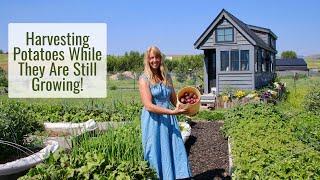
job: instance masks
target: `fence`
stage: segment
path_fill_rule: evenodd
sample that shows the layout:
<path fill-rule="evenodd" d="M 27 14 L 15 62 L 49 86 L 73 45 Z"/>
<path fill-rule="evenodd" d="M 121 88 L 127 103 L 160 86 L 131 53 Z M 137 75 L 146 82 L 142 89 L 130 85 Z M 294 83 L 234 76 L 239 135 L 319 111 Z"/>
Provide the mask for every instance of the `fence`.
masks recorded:
<path fill-rule="evenodd" d="M 120 72 L 112 74 L 108 74 L 107 83 L 108 90 L 138 90 L 138 81 L 141 74 L 142 73 L 136 73 L 127 71 L 120 73 Z M 203 81 L 202 76 L 203 78 L 203 73 L 199 72 L 195 72 L 179 73 L 172 72 L 170 74 L 172 78 L 174 86 L 176 90 L 177 91 L 183 87 L 188 86 L 195 86 L 193 87 L 203 86 Z"/>

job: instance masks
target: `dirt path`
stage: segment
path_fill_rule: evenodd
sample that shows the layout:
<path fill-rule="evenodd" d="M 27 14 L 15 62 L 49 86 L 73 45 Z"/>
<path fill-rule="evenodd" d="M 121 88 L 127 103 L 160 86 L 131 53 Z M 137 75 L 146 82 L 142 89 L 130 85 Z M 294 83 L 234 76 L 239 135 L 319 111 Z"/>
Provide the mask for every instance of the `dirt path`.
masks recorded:
<path fill-rule="evenodd" d="M 205 122 L 200 121 L 191 123 L 192 131 L 191 135 L 189 139 L 186 144 L 186 148 L 188 153 L 193 175 L 194 179 L 204 180 L 209 179 L 230 179 L 227 173 L 229 164 L 228 157 L 228 146 L 227 139 L 225 139 L 219 130 L 223 123 L 218 121 L 212 122 Z"/>

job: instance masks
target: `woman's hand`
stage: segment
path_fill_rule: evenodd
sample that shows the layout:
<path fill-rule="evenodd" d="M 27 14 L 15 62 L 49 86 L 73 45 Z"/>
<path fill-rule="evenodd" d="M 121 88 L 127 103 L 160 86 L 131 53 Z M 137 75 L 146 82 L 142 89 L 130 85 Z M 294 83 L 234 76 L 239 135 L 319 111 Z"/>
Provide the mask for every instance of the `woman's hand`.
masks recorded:
<path fill-rule="evenodd" d="M 179 103 L 176 108 L 172 111 L 172 115 L 177 115 L 185 113 L 187 111 L 183 105 Z"/>

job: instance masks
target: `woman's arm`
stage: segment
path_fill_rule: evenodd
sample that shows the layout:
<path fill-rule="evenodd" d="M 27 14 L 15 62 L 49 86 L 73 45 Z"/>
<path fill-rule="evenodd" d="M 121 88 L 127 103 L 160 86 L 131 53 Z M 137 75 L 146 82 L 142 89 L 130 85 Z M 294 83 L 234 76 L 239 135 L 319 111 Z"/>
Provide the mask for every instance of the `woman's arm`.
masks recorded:
<path fill-rule="evenodd" d="M 180 107 L 177 107 L 173 110 L 161 107 L 156 105 L 152 103 L 152 96 L 150 91 L 149 84 L 142 78 L 140 78 L 139 81 L 139 88 L 141 100 L 143 104 L 147 111 L 148 111 L 159 114 L 165 114 L 176 115 L 185 112 L 185 109 L 181 109 Z"/>
<path fill-rule="evenodd" d="M 170 99 L 171 102 L 176 108 L 177 104 L 177 96 L 175 92 L 173 85 L 172 87 L 172 91 Z"/>

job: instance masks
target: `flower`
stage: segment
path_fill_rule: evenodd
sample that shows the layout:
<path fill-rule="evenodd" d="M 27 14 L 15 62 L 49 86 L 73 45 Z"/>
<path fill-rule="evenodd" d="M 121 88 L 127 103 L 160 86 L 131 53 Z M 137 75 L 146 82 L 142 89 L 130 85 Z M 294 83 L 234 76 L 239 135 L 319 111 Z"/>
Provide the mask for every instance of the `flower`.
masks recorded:
<path fill-rule="evenodd" d="M 222 99 L 225 103 L 226 102 L 229 100 L 229 96 L 225 95 L 223 97 L 222 95 Z"/>
<path fill-rule="evenodd" d="M 246 97 L 250 99 L 258 97 L 258 93 L 254 92 L 249 94 L 246 96 Z"/>
<path fill-rule="evenodd" d="M 245 96 L 245 92 L 241 90 L 237 90 L 235 94 L 235 96 L 239 99 L 240 99 Z"/>
<path fill-rule="evenodd" d="M 272 90 L 268 90 L 267 92 L 269 92 L 273 98 L 277 97 L 277 92 Z"/>

